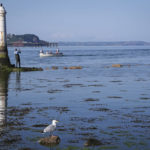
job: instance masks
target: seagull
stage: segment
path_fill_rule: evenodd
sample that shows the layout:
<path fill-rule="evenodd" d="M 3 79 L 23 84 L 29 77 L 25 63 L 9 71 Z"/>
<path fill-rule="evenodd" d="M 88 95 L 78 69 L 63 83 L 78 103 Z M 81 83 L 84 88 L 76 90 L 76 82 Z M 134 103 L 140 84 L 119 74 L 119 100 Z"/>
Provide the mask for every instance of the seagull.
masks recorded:
<path fill-rule="evenodd" d="M 43 131 L 43 133 L 44 133 L 48 132 L 53 133 L 53 132 L 56 128 L 56 123 L 59 121 L 55 120 L 52 120 L 52 124 L 48 125 Z"/>

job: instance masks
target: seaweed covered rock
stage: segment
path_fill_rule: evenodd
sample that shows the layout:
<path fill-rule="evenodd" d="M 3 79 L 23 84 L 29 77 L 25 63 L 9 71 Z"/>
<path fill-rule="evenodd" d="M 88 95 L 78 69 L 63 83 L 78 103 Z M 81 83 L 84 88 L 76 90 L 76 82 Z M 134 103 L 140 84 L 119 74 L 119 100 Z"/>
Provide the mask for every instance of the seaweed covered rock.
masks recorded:
<path fill-rule="evenodd" d="M 112 67 L 116 67 L 119 68 L 123 66 L 124 65 L 118 64 L 112 64 Z"/>
<path fill-rule="evenodd" d="M 84 146 L 95 146 L 102 145 L 102 142 L 96 139 L 92 138 L 89 139 L 85 142 Z"/>
<path fill-rule="evenodd" d="M 64 69 L 68 69 L 68 67 L 64 67 Z"/>
<path fill-rule="evenodd" d="M 56 66 L 52 66 L 52 70 L 57 70 L 59 68 Z"/>
<path fill-rule="evenodd" d="M 0 70 L 4 72 L 20 72 L 18 71 L 22 72 L 35 71 L 43 71 L 43 69 L 41 68 L 29 67 L 25 67 L 17 68 L 12 65 L 11 67 L 5 66 L 0 65 Z"/>
<path fill-rule="evenodd" d="M 33 150 L 33 149 L 26 147 L 25 148 L 21 148 L 18 150 Z"/>
<path fill-rule="evenodd" d="M 70 67 L 68 68 L 70 69 L 82 69 L 82 66 L 72 66 Z"/>
<path fill-rule="evenodd" d="M 39 142 L 41 145 L 49 146 L 58 145 L 60 143 L 60 139 L 59 136 L 55 136 L 51 135 L 53 136 L 42 138 L 40 139 Z"/>

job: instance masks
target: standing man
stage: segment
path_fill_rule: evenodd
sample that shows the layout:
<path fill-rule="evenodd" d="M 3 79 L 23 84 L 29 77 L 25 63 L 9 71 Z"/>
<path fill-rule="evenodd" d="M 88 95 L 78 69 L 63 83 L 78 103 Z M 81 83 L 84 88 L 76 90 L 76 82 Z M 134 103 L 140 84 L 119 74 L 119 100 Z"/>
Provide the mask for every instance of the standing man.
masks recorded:
<path fill-rule="evenodd" d="M 56 54 L 60 53 L 59 52 L 59 49 L 56 49 Z"/>
<path fill-rule="evenodd" d="M 22 53 L 16 49 L 15 48 L 14 55 L 15 53 L 16 65 L 17 68 L 18 64 L 20 69 L 20 57 L 19 53 Z"/>

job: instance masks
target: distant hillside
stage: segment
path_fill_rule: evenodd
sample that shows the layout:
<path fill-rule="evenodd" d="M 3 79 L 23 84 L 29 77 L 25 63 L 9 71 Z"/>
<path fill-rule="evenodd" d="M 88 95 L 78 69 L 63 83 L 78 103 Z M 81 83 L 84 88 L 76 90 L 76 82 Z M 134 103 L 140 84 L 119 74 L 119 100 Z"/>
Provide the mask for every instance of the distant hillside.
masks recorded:
<path fill-rule="evenodd" d="M 39 37 L 33 34 L 16 35 L 14 35 L 16 34 L 8 34 L 7 37 L 7 42 L 9 46 L 46 46 L 50 45 L 51 47 L 51 44 L 58 44 L 56 43 L 50 43 L 46 41 L 40 40 Z"/>
<path fill-rule="evenodd" d="M 126 41 L 110 42 L 62 42 L 54 43 L 53 41 L 53 43 L 42 40 L 40 40 L 38 36 L 33 34 L 28 34 L 18 35 L 12 34 L 8 34 L 7 36 L 7 40 L 8 46 L 58 46 L 56 45 L 63 46 L 141 46 L 150 45 L 150 43 L 149 42 L 141 41 Z"/>
<path fill-rule="evenodd" d="M 139 41 L 119 41 L 117 42 L 59 42 L 59 45 L 62 46 L 141 46 L 150 45 L 150 44 L 149 42 Z"/>

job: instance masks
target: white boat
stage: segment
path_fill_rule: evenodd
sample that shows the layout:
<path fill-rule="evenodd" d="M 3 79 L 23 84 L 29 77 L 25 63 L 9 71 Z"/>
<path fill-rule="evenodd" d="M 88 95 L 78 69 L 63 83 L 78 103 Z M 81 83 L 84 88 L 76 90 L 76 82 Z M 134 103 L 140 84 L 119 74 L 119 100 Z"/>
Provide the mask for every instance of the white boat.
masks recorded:
<path fill-rule="evenodd" d="M 55 56 L 53 57 L 63 56 L 63 53 L 58 52 L 60 53 L 53 53 L 45 52 L 47 53 L 41 52 L 40 52 L 39 56 L 42 57 L 51 57 Z"/>

